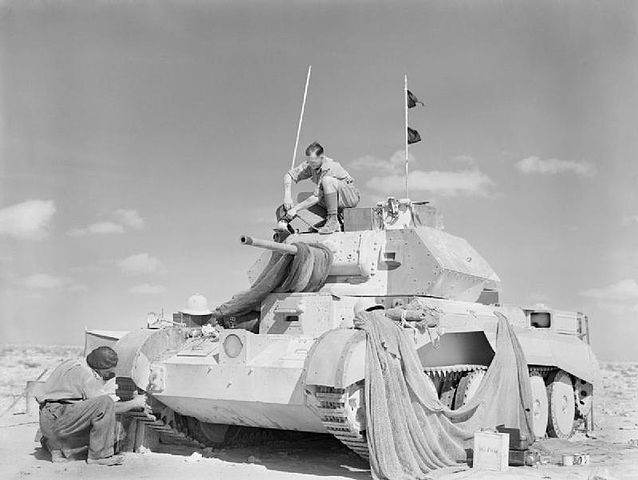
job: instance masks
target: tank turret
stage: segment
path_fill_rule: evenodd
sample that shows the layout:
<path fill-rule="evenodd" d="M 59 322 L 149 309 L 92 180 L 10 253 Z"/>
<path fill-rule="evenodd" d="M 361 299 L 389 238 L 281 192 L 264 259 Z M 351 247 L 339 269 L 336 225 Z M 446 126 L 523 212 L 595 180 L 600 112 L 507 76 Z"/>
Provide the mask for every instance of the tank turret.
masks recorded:
<path fill-rule="evenodd" d="M 427 296 L 464 301 L 477 301 L 485 291 L 494 293 L 491 298 L 497 300 L 501 280 L 487 262 L 466 240 L 443 231 L 440 217 L 430 204 L 403 201 L 388 201 L 372 209 L 358 208 L 345 210 L 344 231 L 328 235 L 306 232 L 300 232 L 286 238 L 284 244 L 242 236 L 242 244 L 293 253 L 294 242 L 320 243 L 330 248 L 334 256 L 328 279 L 322 291 L 337 295 L 396 297 L 394 296 Z M 257 278 L 270 257 L 270 253 L 266 253 L 248 272 L 251 283 Z"/>

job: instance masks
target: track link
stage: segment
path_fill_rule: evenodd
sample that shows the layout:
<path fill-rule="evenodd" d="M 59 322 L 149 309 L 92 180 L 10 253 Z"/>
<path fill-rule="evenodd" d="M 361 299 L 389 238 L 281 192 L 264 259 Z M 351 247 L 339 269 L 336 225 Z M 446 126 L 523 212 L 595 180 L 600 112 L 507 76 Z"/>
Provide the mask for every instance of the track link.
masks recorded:
<path fill-rule="evenodd" d="M 365 408 L 363 404 L 363 386 L 355 384 L 347 388 L 337 388 L 326 386 L 317 386 L 314 395 L 319 404 L 316 409 L 326 430 L 353 451 L 365 459 L 369 459 L 368 445 L 365 432 L 357 418 L 361 416 L 361 408 L 365 413 Z M 357 402 L 351 402 L 353 398 Z"/>
<path fill-rule="evenodd" d="M 362 381 L 344 388 L 337 388 L 329 386 L 315 386 L 314 396 L 318 406 L 313 408 L 319 416 L 325 429 L 350 449 L 365 459 L 369 461 L 369 449 L 365 429 L 365 419 L 364 386 Z M 484 365 L 454 365 L 447 367 L 436 367 L 425 370 L 426 374 L 444 381 L 447 376 L 460 377 L 461 373 L 484 369 Z"/>
<path fill-rule="evenodd" d="M 182 445 L 197 448 L 205 448 L 204 444 L 194 439 L 186 433 L 178 429 L 178 422 L 172 421 L 172 411 L 156 400 L 148 398 L 151 402 L 153 413 L 149 413 L 140 411 L 130 411 L 121 415 L 142 423 L 159 434 L 161 443 Z M 128 400 L 132 399 L 135 392 L 140 393 L 144 393 L 142 390 L 138 389 L 132 379 L 124 377 L 118 377 L 116 394 L 122 400 Z"/>

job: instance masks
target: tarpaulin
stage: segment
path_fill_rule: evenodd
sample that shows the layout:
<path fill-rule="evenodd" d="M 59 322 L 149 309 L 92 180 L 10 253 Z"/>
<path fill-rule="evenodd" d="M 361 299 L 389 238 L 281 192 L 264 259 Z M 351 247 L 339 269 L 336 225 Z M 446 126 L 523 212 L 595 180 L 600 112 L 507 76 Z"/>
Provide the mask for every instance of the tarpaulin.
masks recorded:
<path fill-rule="evenodd" d="M 333 257 L 331 250 L 322 244 L 296 242 L 297 252 L 294 256 L 290 254 L 275 252 L 262 272 L 249 289 L 234 295 L 231 299 L 214 309 L 213 315 L 218 321 L 231 317 L 239 317 L 259 308 L 261 301 L 269 294 L 273 292 L 287 293 L 292 292 L 311 292 L 319 290 L 326 281 Z"/>
<path fill-rule="evenodd" d="M 424 373 L 412 337 L 402 328 L 379 312 L 359 312 L 355 321 L 356 326 L 365 331 L 367 342 L 365 380 L 365 397 L 369 451 L 373 478 L 395 480 L 428 478 L 428 472 L 442 467 L 461 466 L 466 459 L 466 449 L 471 447 L 474 433 L 482 429 L 503 424 L 507 427 L 520 429 L 521 435 L 533 440 L 531 392 L 527 365 L 522 349 L 507 319 L 499 313 L 495 355 L 477 391 L 468 404 L 456 410 L 451 410 L 440 402 L 433 384 Z"/>

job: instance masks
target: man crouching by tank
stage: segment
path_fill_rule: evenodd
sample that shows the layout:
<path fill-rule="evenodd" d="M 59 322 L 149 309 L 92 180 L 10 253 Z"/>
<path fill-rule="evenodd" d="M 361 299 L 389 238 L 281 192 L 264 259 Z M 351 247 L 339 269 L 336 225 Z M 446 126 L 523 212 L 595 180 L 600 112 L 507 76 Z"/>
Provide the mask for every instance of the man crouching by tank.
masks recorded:
<path fill-rule="evenodd" d="M 65 457 L 65 446 L 88 435 L 88 452 L 87 463 L 110 466 L 122 464 L 123 459 L 122 455 L 114 455 L 116 420 L 116 413 L 123 413 L 133 409 L 146 408 L 146 399 L 144 395 L 136 396 L 130 401 L 117 402 L 110 396 L 106 386 L 107 382 L 115 377 L 114 370 L 118 362 L 117 353 L 110 347 L 102 346 L 95 349 L 83 360 L 68 360 L 59 365 L 51 374 L 45 383 L 39 387 L 35 395 L 40 407 L 39 417 L 40 429 L 43 436 L 42 443 L 50 452 L 54 463 L 68 461 Z"/>

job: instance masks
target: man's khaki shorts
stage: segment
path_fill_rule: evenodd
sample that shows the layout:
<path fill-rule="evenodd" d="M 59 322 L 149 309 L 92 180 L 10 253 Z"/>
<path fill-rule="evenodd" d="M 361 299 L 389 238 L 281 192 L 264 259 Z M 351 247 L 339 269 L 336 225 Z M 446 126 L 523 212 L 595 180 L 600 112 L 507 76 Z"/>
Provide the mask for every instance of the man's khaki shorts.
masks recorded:
<path fill-rule="evenodd" d="M 357 187 L 351 182 L 339 181 L 337 189 L 339 205 L 338 205 L 340 209 L 345 208 L 351 208 L 356 207 L 360 200 L 360 193 Z"/>

